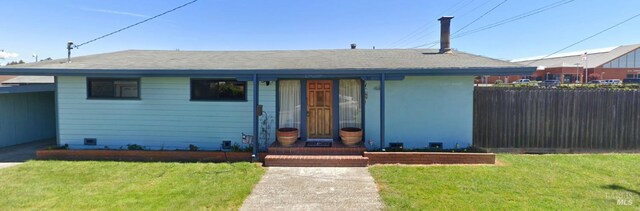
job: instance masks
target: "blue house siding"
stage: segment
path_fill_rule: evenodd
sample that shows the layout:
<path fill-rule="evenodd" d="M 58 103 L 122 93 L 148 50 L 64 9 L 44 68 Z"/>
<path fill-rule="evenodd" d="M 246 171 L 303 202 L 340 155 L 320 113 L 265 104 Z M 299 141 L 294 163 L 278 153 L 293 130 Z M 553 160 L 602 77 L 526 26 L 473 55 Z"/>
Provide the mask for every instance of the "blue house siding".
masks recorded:
<path fill-rule="evenodd" d="M 145 77 L 140 79 L 140 100 L 87 100 L 86 78 L 61 76 L 58 80 L 59 125 L 60 145 L 68 144 L 72 148 L 116 148 L 125 147 L 129 144 L 137 144 L 150 149 L 187 149 L 190 144 L 196 145 L 202 149 L 220 149 L 221 141 L 226 140 L 241 144 L 241 133 L 252 134 L 252 82 L 247 83 L 247 102 L 224 102 L 190 101 L 190 78 L 182 77 L 177 78 Z M 261 82 L 260 89 L 260 104 L 264 105 L 264 111 L 271 115 L 275 115 L 275 82 L 268 86 Z M 97 138 L 97 146 L 87 146 L 83 144 L 84 138 Z M 274 140 L 276 127 L 272 127 L 270 142 Z"/>
<path fill-rule="evenodd" d="M 460 147 L 466 147 L 472 144 L 473 116 L 473 77 L 467 76 L 411 76 L 402 80 L 386 81 L 386 109 L 385 138 L 387 147 L 389 142 L 403 142 L 406 148 L 425 148 L 429 142 L 442 142 L 445 148 L 455 148 L 457 143 Z M 380 143 L 380 98 L 379 81 L 366 81 L 365 126 L 365 135 L 367 143 L 371 142 L 378 148 Z"/>
<path fill-rule="evenodd" d="M 0 94 L 0 147 L 14 145 L 39 140 L 54 138 L 56 133 L 55 128 L 55 113 L 54 92 L 34 92 L 31 93 Z"/>

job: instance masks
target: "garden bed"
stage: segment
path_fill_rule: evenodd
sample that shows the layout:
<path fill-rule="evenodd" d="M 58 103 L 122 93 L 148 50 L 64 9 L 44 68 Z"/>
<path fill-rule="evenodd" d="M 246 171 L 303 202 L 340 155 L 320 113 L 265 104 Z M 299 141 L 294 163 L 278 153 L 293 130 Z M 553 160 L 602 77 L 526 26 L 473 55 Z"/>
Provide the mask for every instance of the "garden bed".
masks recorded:
<path fill-rule="evenodd" d="M 364 152 L 364 157 L 369 158 L 369 165 L 380 164 L 456 164 L 495 164 L 496 155 L 492 153 L 463 153 L 441 152 Z"/>
<path fill-rule="evenodd" d="M 232 152 L 210 151 L 162 151 L 140 150 L 80 150 L 55 149 L 51 150 L 39 150 L 35 153 L 38 160 L 89 160 L 112 161 L 140 161 L 151 162 L 155 161 L 172 162 L 233 162 L 252 161 L 252 153 L 248 152 Z"/>

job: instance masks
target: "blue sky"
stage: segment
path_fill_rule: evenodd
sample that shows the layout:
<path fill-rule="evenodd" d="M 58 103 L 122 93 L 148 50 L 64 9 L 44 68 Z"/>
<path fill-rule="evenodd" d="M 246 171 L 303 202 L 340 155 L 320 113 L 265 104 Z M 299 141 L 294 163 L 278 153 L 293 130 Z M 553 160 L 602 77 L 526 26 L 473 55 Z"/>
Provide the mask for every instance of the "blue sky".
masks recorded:
<path fill-rule="evenodd" d="M 284 49 L 335 49 L 348 48 L 350 43 L 357 43 L 359 48 L 409 48 L 439 40 L 439 27 L 437 18 L 443 15 L 453 15 L 452 31 L 456 31 L 504 0 L 409 0 L 397 1 L 357 0 L 352 1 L 344 0 L 267 1 L 263 0 L 200 0 L 191 5 L 141 25 L 73 50 L 75 56 L 131 49 L 188 50 L 261 50 Z M 0 48 L 14 57 L 0 59 L 0 63 L 22 59 L 28 62 L 33 61 L 32 54 L 36 53 L 41 58 L 66 58 L 66 41 L 81 43 L 157 14 L 189 1 L 183 0 L 160 1 L 154 0 L 58 0 L 54 1 L 26 0 L 13 1 L 0 0 L 1 12 Z M 639 12 L 640 0 L 576 0 L 559 7 L 501 26 L 452 40 L 452 47 L 464 51 L 501 59 L 509 59 L 548 54 L 632 16 Z M 570 51 L 640 43 L 640 17 L 565 51 Z M 510 0 L 464 30 L 470 30 L 493 23 L 554 2 L 559 0 Z"/>

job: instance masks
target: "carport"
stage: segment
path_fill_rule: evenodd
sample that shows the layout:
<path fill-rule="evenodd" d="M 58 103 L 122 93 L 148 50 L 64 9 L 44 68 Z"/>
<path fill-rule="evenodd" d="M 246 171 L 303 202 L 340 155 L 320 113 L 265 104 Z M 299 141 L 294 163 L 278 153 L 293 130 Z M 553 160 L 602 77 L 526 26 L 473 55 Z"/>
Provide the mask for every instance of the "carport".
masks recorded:
<path fill-rule="evenodd" d="M 0 147 L 4 147 L 37 141 L 54 139 L 56 135 L 55 84 L 42 84 L 40 85 L 29 85 L 0 87 Z"/>

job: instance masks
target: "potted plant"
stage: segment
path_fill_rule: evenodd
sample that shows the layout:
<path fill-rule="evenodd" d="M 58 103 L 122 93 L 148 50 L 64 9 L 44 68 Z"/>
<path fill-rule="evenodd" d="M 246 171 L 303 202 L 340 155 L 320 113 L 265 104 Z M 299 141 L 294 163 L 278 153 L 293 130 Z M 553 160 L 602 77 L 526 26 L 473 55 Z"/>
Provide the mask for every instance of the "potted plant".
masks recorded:
<path fill-rule="evenodd" d="M 278 142 L 283 146 L 290 146 L 294 144 L 298 137 L 298 129 L 296 128 L 279 128 L 276 135 L 277 137 Z"/>
<path fill-rule="evenodd" d="M 340 130 L 340 136 L 343 143 L 348 146 L 354 146 L 361 142 L 363 133 L 361 128 L 351 127 L 345 127 Z"/>

